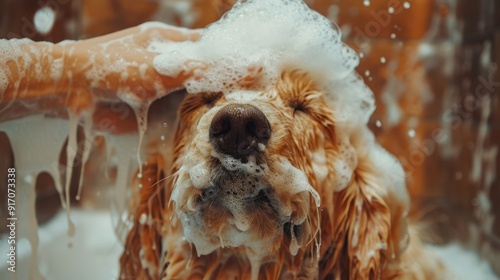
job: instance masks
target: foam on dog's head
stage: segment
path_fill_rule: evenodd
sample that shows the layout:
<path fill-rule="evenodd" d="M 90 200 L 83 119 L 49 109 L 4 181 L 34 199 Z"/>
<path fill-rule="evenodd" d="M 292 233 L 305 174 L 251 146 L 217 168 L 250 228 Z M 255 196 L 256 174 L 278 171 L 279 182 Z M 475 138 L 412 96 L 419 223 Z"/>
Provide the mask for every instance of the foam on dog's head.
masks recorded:
<path fill-rule="evenodd" d="M 154 60 L 155 69 L 165 75 L 176 76 L 193 66 L 193 61 L 200 61 L 208 67 L 196 73 L 194 78 L 188 80 L 185 85 L 190 93 L 209 91 L 218 91 L 229 92 L 242 87 L 238 82 L 249 74 L 260 78 L 251 86 L 258 90 L 274 84 L 285 69 L 298 68 L 308 72 L 322 84 L 339 119 L 348 123 L 366 123 L 374 108 L 373 95 L 354 71 L 359 62 L 357 54 L 342 43 L 339 28 L 321 15 L 310 9 L 301 0 L 248 0 L 239 2 L 222 19 L 203 30 L 201 37 L 197 42 L 167 43 L 152 43 L 149 49 L 160 53 Z"/>

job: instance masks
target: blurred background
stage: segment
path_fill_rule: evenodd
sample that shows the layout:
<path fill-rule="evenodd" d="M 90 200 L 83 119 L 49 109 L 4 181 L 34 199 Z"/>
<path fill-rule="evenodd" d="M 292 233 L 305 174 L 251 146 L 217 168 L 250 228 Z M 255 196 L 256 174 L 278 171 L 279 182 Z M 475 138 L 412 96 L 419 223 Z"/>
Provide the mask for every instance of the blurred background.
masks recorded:
<path fill-rule="evenodd" d="M 311 0 L 306 3 L 338 25 L 346 43 L 360 54 L 360 66 L 356 69 L 376 95 L 377 109 L 368 124 L 385 148 L 398 157 L 407 172 L 407 185 L 412 198 L 412 218 L 423 222 L 434 234 L 432 240 L 440 244 L 457 241 L 474 250 L 500 275 L 500 70 L 500 2 L 493 0 Z M 57 42 L 67 39 L 83 39 L 102 35 L 153 20 L 193 28 L 201 28 L 215 21 L 233 5 L 233 0 L 152 0 L 148 1 L 124 0 L 1 0 L 0 5 L 0 38 L 29 38 L 33 40 Z M 74 203 L 87 208 L 98 209 L 106 206 L 106 191 L 116 178 L 109 176 L 103 177 L 97 163 L 87 169 L 83 189 L 83 199 Z M 45 172 L 36 179 L 37 218 L 39 225 L 49 221 L 61 206 L 52 178 Z M 14 164 L 8 138 L 0 127 L 0 175 L 6 179 L 7 166 Z M 98 161 L 106 141 L 98 137 L 94 141 L 90 163 Z M 76 192 L 80 174 L 74 171 L 72 192 Z M 1 190 L 0 200 L 4 202 L 7 191 Z M 2 219 L 7 215 L 3 206 L 0 215 Z M 0 188 L 4 189 L 6 180 L 1 178 Z"/>

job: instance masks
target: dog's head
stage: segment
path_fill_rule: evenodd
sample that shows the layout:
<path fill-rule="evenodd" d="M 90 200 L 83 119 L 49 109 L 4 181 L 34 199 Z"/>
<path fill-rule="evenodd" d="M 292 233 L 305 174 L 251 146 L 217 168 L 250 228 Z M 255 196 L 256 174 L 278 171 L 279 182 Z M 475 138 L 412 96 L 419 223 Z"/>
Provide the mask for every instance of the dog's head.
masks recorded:
<path fill-rule="evenodd" d="M 321 93 L 306 74 L 295 71 L 284 73 L 275 86 L 262 91 L 235 91 L 229 94 L 207 93 L 188 95 L 181 105 L 179 112 L 179 124 L 175 140 L 175 158 L 176 180 L 171 196 L 177 215 L 181 222 L 186 240 L 195 245 L 198 255 L 205 255 L 221 247 L 244 248 L 247 254 L 255 253 L 261 257 L 275 253 L 278 248 L 286 246 L 294 256 L 298 249 L 317 242 L 319 194 L 316 190 L 318 185 L 323 183 L 328 175 L 326 160 L 337 152 L 335 138 L 333 113 Z"/>

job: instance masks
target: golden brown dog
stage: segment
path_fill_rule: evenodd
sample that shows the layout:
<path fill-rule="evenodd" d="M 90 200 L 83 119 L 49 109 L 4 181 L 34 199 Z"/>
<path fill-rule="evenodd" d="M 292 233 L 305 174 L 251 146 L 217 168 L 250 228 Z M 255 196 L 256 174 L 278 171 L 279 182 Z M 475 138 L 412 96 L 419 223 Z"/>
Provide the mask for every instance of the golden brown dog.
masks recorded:
<path fill-rule="evenodd" d="M 133 227 L 128 234 L 121 260 L 121 279 L 444 279 L 445 268 L 421 247 L 417 236 L 407 230 L 406 216 L 409 208 L 409 200 L 404 184 L 403 172 L 397 161 L 375 143 L 372 133 L 365 127 L 345 131 L 321 92 L 307 74 L 297 71 L 286 71 L 274 87 L 259 92 L 237 91 L 228 94 L 210 93 L 187 95 L 181 104 L 178 115 L 178 124 L 171 152 L 172 163 L 160 156 L 151 158 L 143 167 L 141 178 L 135 182 L 131 205 Z M 334 163 L 341 156 L 348 159 L 353 171 L 346 176 Z M 345 181 L 345 188 L 337 188 L 340 181 Z"/>

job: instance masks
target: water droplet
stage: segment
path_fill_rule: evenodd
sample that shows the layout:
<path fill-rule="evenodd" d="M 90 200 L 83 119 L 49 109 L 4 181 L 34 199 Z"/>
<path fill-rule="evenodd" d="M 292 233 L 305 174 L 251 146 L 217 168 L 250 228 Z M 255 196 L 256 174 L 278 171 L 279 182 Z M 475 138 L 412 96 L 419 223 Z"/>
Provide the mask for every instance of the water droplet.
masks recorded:
<path fill-rule="evenodd" d="M 165 136 L 163 135 L 160 136 L 161 141 L 164 141 L 165 140 Z"/>
<path fill-rule="evenodd" d="M 363 3 L 364 6 L 370 6 L 370 0 L 364 0 Z"/>
<path fill-rule="evenodd" d="M 377 128 L 378 126 L 378 128 L 382 127 L 382 124 L 380 120 L 376 120 L 375 124 Z"/>
<path fill-rule="evenodd" d="M 359 55 L 360 58 L 363 58 L 364 57 L 364 53 L 362 52 L 360 52 Z"/>
<path fill-rule="evenodd" d="M 382 56 L 380 59 L 381 64 L 382 63 L 386 63 L 386 58 Z"/>
<path fill-rule="evenodd" d="M 163 123 L 163 127 L 167 127 L 167 123 Z"/>
<path fill-rule="evenodd" d="M 141 179 L 142 177 L 142 173 L 138 173 L 137 176 L 137 178 Z"/>
<path fill-rule="evenodd" d="M 395 33 L 393 33 L 390 35 L 391 39 L 395 39 L 397 37 Z"/>
<path fill-rule="evenodd" d="M 408 132 L 408 136 L 411 138 L 415 137 L 416 134 L 414 130 L 412 129 L 411 128 Z"/>
<path fill-rule="evenodd" d="M 365 70 L 365 76 L 368 76 L 366 77 L 370 76 L 370 71 L 369 70 Z"/>
<path fill-rule="evenodd" d="M 147 219 L 147 215 L 144 213 L 142 213 L 140 217 L 139 222 L 142 226 L 143 225 L 146 223 Z"/>
<path fill-rule="evenodd" d="M 27 175 L 24 177 L 24 181 L 29 184 L 32 184 L 33 182 L 33 176 L 31 175 Z"/>
<path fill-rule="evenodd" d="M 409 2 L 405 2 L 404 1 L 403 6 L 405 9 L 409 9 L 411 5 L 410 4 Z"/>
<path fill-rule="evenodd" d="M 393 7 L 389 7 L 388 10 L 389 13 L 392 14 L 394 13 L 394 8 Z"/>
<path fill-rule="evenodd" d="M 48 34 L 52 29 L 56 19 L 56 11 L 48 7 L 44 7 L 36 11 L 36 12 L 34 16 L 33 21 L 36 30 L 40 33 L 44 35 Z"/>

